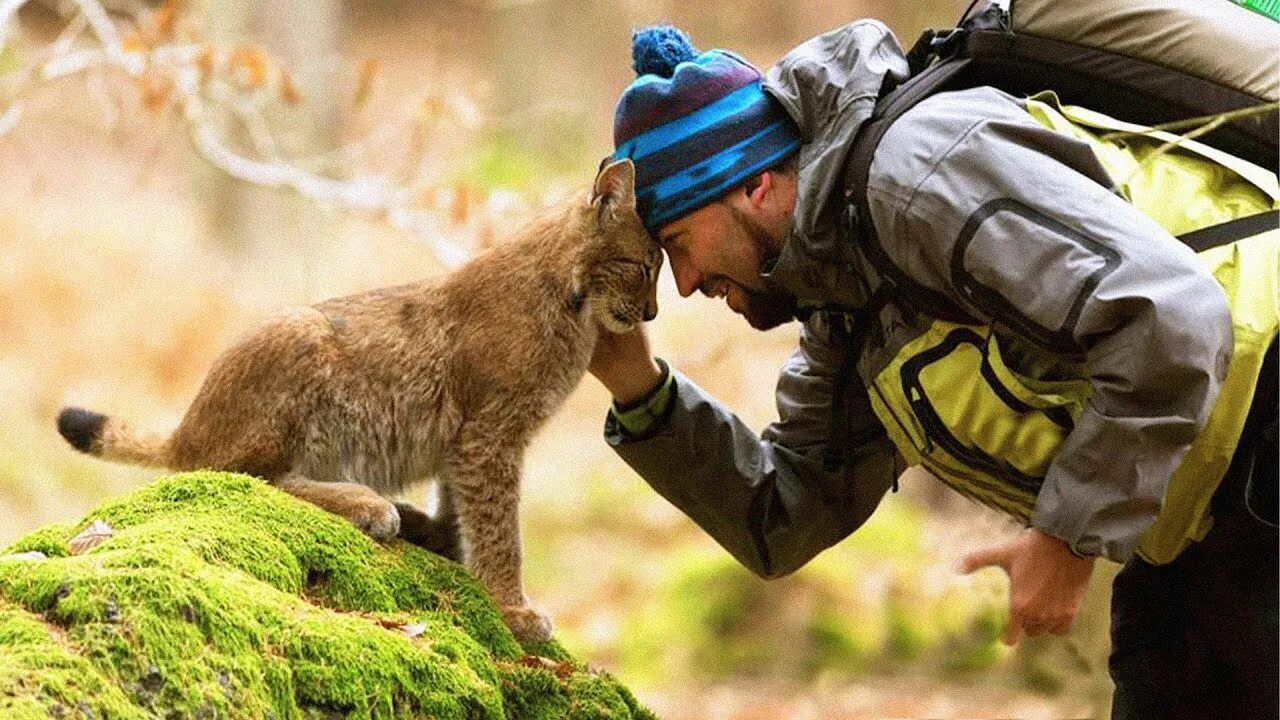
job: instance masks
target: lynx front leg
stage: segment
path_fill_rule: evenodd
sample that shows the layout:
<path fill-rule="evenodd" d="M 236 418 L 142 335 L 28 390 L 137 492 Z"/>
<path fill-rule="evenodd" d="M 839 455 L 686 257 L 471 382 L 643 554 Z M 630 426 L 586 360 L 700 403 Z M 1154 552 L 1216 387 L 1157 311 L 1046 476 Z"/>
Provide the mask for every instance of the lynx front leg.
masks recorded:
<path fill-rule="evenodd" d="M 475 442 L 464 447 L 453 464 L 451 477 L 467 567 L 489 590 L 502 609 L 504 621 L 521 642 L 545 641 L 551 638 L 552 624 L 547 617 L 529 604 L 523 590 L 521 546 L 518 517 L 520 456 L 495 442 Z"/>
<path fill-rule="evenodd" d="M 378 540 L 385 540 L 396 536 L 400 528 L 400 517 L 394 505 L 367 486 L 348 482 L 318 482 L 296 473 L 291 473 L 271 483 L 281 490 L 346 519 L 362 531 Z"/>

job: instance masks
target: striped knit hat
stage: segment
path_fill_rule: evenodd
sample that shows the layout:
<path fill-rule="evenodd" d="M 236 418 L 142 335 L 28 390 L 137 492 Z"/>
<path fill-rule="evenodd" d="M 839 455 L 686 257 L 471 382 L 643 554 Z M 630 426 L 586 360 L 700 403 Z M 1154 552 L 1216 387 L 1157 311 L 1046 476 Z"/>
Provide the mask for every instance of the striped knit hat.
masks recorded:
<path fill-rule="evenodd" d="M 638 76 L 621 96 L 615 111 L 613 161 L 628 157 L 635 163 L 638 212 L 651 233 L 666 223 L 710 203 L 750 177 L 778 163 L 800 147 L 799 132 L 778 102 L 763 91 L 761 72 L 735 53 L 719 49 L 698 53 L 684 33 L 671 26 L 657 26 L 633 32 L 633 65 Z"/>

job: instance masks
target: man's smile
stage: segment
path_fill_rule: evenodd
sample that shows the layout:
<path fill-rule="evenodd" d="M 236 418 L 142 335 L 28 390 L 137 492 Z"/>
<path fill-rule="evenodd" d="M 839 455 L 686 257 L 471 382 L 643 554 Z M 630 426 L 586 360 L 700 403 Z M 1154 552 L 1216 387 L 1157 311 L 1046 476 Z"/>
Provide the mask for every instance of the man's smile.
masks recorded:
<path fill-rule="evenodd" d="M 724 299 L 728 307 L 734 312 L 740 315 L 745 315 L 745 301 L 748 291 L 737 283 L 724 277 L 714 277 L 698 289 L 705 296 L 712 299 Z"/>
<path fill-rule="evenodd" d="M 707 297 L 713 299 L 726 297 L 732 282 L 722 277 L 716 277 L 703 284 L 699 289 L 702 294 Z"/>

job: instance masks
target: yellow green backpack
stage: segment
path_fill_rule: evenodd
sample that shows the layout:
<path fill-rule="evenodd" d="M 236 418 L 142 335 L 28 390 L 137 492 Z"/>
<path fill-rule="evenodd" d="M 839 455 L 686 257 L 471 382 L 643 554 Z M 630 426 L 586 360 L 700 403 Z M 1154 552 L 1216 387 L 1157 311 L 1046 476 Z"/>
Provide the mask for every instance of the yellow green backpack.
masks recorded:
<path fill-rule="evenodd" d="M 865 190 L 872 154 L 890 123 L 921 100 L 940 91 L 988 84 L 1026 97 L 1030 115 L 1047 127 L 1088 143 L 1128 200 L 1192 249 L 1228 292 L 1235 344 L 1231 367 L 1208 421 L 1170 481 L 1161 511 L 1137 549 L 1150 563 L 1167 563 L 1210 529 L 1209 502 L 1235 451 L 1266 351 L 1280 328 L 1280 194 L 1275 169 L 1280 135 L 1275 107 L 1280 95 L 1280 24 L 1225 0 L 1135 0 L 1129 3 L 1016 0 L 1009 6 L 993 3 L 966 18 L 956 30 L 927 33 L 909 54 L 913 77 L 883 97 L 852 148 L 847 181 L 860 247 L 895 292 L 933 320 L 927 330 L 910 341 L 872 379 L 871 403 L 894 443 L 910 464 L 920 464 L 961 493 L 1028 523 L 1047 468 L 1088 400 L 1090 385 L 1079 370 L 1027 343 L 997 338 L 991 327 L 974 321 L 899 271 L 880 247 L 869 217 Z M 1154 125 L 1225 112 L 1195 140 L 1149 129 Z M 1118 132 L 1127 134 L 1121 143 L 1107 139 Z"/>

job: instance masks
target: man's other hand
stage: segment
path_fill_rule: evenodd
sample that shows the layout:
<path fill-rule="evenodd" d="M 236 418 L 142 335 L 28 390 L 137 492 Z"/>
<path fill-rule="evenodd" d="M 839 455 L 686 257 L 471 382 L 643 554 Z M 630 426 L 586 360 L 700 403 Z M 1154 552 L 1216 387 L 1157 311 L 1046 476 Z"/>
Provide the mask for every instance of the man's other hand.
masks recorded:
<path fill-rule="evenodd" d="M 639 326 L 631 332 L 620 334 L 612 333 L 602 327 L 598 327 L 598 338 L 588 369 L 611 393 L 615 401 L 622 405 L 634 402 L 655 388 L 663 376 L 663 372 L 654 359 L 643 326 Z"/>
<path fill-rule="evenodd" d="M 1003 642 L 1014 646 L 1022 633 L 1031 636 L 1046 634 L 1066 635 L 1071 628 L 1087 590 L 1095 558 L 1075 556 L 1063 541 L 1031 528 L 1008 542 L 971 553 L 962 561 L 961 570 L 967 574 L 985 567 L 1001 567 L 1010 578 L 1009 621 Z"/>

